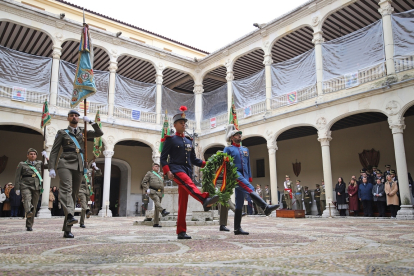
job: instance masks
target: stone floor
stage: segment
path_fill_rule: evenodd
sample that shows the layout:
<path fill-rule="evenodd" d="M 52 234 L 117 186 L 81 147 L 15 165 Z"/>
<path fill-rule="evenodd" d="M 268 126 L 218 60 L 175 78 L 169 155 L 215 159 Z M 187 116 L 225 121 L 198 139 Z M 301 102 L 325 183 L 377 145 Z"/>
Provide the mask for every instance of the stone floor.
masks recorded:
<path fill-rule="evenodd" d="M 193 240 L 176 240 L 175 227 L 165 227 L 156 229 L 152 227 L 132 225 L 136 218 L 103 218 L 93 217 L 86 221 L 87 229 L 81 229 L 78 225 L 72 228 L 76 239 L 63 239 L 61 230 L 62 218 L 36 219 L 33 233 L 25 231 L 23 219 L 0 218 L 0 275 L 186 275 L 361 275 L 414 275 L 414 221 L 340 218 L 327 219 L 321 218 L 291 219 L 259 217 L 251 217 L 243 218 L 243 228 L 250 232 L 250 236 L 236 236 L 231 233 L 219 232 L 217 226 L 192 226 L 187 229 Z M 232 216 L 228 223 L 232 226 Z"/>

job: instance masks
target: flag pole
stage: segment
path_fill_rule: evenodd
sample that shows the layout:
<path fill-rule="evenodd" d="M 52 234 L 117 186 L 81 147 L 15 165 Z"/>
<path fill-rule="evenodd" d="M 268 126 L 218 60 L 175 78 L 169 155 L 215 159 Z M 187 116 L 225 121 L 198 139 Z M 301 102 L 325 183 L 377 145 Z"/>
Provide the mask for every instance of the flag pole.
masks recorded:
<path fill-rule="evenodd" d="M 42 166 L 41 175 L 43 180 L 44 178 L 44 171 L 45 167 L 44 169 L 45 165 L 44 167 L 45 162 L 45 158 L 42 154 Z M 47 127 L 45 124 L 44 129 L 44 134 L 43 147 L 43 151 L 47 150 L 46 149 L 46 127 Z"/>
<path fill-rule="evenodd" d="M 87 122 L 84 122 L 84 160 L 84 168 L 88 169 L 87 168 Z M 86 103 L 87 105 L 86 97 L 84 100 L 84 116 L 88 115 L 87 114 L 87 108 Z"/>

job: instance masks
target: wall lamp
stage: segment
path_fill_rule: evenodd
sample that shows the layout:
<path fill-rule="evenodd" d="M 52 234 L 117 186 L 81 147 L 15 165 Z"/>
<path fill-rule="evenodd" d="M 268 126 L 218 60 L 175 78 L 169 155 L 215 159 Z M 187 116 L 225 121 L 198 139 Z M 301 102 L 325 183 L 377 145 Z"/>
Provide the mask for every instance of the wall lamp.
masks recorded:
<path fill-rule="evenodd" d="M 60 15 L 60 19 L 64 19 L 65 17 L 65 13 L 60 13 L 59 17 Z"/>
<path fill-rule="evenodd" d="M 116 35 L 116 37 L 120 37 L 122 34 L 122 32 L 117 32 Z"/>

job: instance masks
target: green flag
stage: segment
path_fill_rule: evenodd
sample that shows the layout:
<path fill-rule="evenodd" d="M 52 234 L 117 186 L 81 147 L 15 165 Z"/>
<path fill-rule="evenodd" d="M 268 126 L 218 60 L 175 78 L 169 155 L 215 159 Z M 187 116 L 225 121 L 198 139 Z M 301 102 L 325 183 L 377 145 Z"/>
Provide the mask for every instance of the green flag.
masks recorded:
<path fill-rule="evenodd" d="M 102 143 L 102 137 L 97 137 L 99 138 L 94 138 L 94 142 L 93 153 L 97 158 L 99 157 L 101 153 Z M 99 113 L 99 110 L 98 110 L 95 117 L 95 121 L 98 125 L 101 130 L 102 128 L 102 126 Z"/>
<path fill-rule="evenodd" d="M 170 134 L 170 130 L 168 120 L 168 116 L 167 111 L 166 109 L 165 114 L 164 120 L 163 127 L 161 135 L 161 139 L 160 142 L 161 142 L 159 147 L 159 151 L 161 154 L 165 140 Z"/>
<path fill-rule="evenodd" d="M 47 100 L 44 103 L 43 108 L 41 124 L 41 128 L 42 128 L 51 123 L 51 117 L 49 112 Z"/>
<path fill-rule="evenodd" d="M 229 120 L 229 124 L 233 124 L 238 131 L 239 129 L 237 115 L 236 109 L 235 106 L 233 96 L 232 98 L 232 104 L 230 109 Z"/>

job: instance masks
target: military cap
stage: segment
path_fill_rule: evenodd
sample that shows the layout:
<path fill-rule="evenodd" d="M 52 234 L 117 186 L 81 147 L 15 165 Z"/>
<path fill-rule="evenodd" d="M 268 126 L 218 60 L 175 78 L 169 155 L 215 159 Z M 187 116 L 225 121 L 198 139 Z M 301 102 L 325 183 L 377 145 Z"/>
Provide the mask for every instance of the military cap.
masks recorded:
<path fill-rule="evenodd" d="M 304 186 L 305 189 L 308 189 L 308 186 Z"/>
<path fill-rule="evenodd" d="M 390 168 L 392 166 L 388 165 L 385 165 L 386 168 Z"/>
<path fill-rule="evenodd" d="M 324 182 L 324 179 L 322 179 L 321 182 Z"/>
<path fill-rule="evenodd" d="M 159 164 L 154 162 L 152 166 L 161 166 Z"/>
<path fill-rule="evenodd" d="M 285 178 L 290 178 L 290 176 L 288 175 L 286 175 Z"/>
<path fill-rule="evenodd" d="M 377 170 L 376 173 L 378 174 L 382 174 L 382 171 L 381 170 Z"/>
<path fill-rule="evenodd" d="M 71 109 L 68 113 L 68 117 L 70 114 L 75 114 L 79 116 L 80 116 L 80 113 L 77 111 L 72 109 L 72 111 Z"/>
<path fill-rule="evenodd" d="M 230 124 L 227 126 L 226 133 L 226 141 L 230 142 L 231 141 L 231 137 L 232 137 L 238 133 L 242 134 L 242 131 L 235 128 L 234 124 Z"/>
<path fill-rule="evenodd" d="M 372 169 L 377 169 L 377 167 L 375 166 L 373 166 Z"/>
<path fill-rule="evenodd" d="M 320 185 L 318 184 L 316 184 L 316 187 L 320 187 Z"/>
<path fill-rule="evenodd" d="M 181 113 L 179 113 L 175 115 L 174 114 L 173 121 L 174 123 L 180 120 L 184 120 L 186 123 L 188 120 L 185 115 L 185 110 L 186 112 L 187 108 L 186 106 L 181 106 L 180 109 Z"/>
<path fill-rule="evenodd" d="M 295 181 L 300 183 L 302 181 L 299 180 L 297 180 Z"/>
<path fill-rule="evenodd" d="M 391 170 L 390 173 L 392 174 L 396 174 L 395 170 Z"/>
<path fill-rule="evenodd" d="M 35 152 L 37 156 L 38 154 L 37 150 L 33 148 L 29 148 L 27 152 L 28 155 L 30 152 Z"/>
<path fill-rule="evenodd" d="M 364 169 L 363 167 L 360 171 L 360 173 L 365 173 L 366 171 L 365 167 Z"/>

